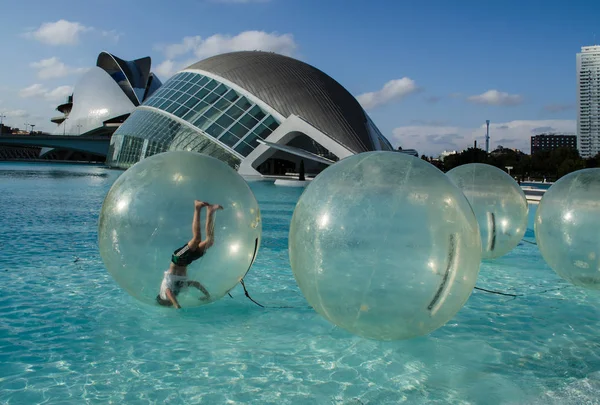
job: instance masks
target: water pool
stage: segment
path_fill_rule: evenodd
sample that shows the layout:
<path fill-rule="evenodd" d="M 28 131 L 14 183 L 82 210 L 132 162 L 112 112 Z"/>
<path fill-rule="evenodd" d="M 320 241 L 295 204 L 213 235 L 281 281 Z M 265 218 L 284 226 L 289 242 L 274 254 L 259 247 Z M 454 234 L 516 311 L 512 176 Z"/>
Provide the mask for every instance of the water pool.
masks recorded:
<path fill-rule="evenodd" d="M 600 293 L 570 286 L 545 265 L 535 245 L 525 242 L 504 258 L 482 264 L 478 287 L 521 295 L 515 298 L 475 291 L 464 308 L 447 325 L 428 336 L 408 341 L 384 343 L 357 338 L 327 323 L 309 307 L 296 286 L 287 258 L 287 232 L 294 205 L 303 189 L 280 187 L 264 182 L 251 182 L 263 214 L 263 242 L 257 260 L 245 282 L 253 298 L 264 305 L 294 308 L 260 308 L 248 300 L 238 286 L 228 298 L 202 308 L 178 311 L 146 306 L 125 295 L 104 269 L 96 246 L 96 223 L 103 197 L 120 172 L 94 166 L 47 164 L 0 163 L 0 271 L 3 276 L 0 299 L 0 403 L 5 404 L 155 404 L 203 403 L 210 404 L 422 404 L 600 404 Z M 525 241 L 533 241 L 533 204 Z"/>

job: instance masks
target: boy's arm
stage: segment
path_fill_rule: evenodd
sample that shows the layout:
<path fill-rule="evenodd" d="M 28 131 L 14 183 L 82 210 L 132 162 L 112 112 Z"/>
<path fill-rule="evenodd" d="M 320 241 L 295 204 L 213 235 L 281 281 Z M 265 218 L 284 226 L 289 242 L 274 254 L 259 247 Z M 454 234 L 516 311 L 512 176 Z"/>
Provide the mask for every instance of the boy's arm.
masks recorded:
<path fill-rule="evenodd" d="M 172 293 L 171 289 L 167 288 L 166 290 L 166 294 L 169 299 L 172 303 L 176 309 L 180 309 L 181 307 L 176 299 L 174 294 Z"/>

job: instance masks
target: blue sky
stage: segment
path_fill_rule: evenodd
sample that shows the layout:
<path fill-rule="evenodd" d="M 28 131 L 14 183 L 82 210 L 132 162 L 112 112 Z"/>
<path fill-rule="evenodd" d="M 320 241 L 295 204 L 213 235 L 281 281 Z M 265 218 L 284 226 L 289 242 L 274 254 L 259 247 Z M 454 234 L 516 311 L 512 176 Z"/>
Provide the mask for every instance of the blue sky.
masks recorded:
<path fill-rule="evenodd" d="M 50 131 L 55 127 L 48 118 L 60 114 L 53 110 L 71 91 L 81 73 L 95 64 L 98 53 L 103 49 L 127 60 L 151 55 L 154 70 L 164 82 L 169 75 L 188 64 L 216 53 L 245 49 L 265 49 L 293 56 L 317 67 L 336 79 L 358 98 L 380 129 L 394 144 L 430 155 L 471 145 L 476 138 L 482 145 L 486 118 L 491 120 L 491 145 L 519 148 L 529 153 L 529 137 L 538 131 L 576 132 L 576 87 L 575 56 L 580 47 L 600 42 L 600 2 L 584 1 L 491 0 L 487 1 L 457 0 L 388 1 L 344 0 L 253 0 L 102 1 L 26 0 L 3 4 L 3 22 L 0 26 L 3 61 L 0 67 L 0 109 L 8 125 L 23 127 L 25 122 L 36 123 L 36 128 Z"/>

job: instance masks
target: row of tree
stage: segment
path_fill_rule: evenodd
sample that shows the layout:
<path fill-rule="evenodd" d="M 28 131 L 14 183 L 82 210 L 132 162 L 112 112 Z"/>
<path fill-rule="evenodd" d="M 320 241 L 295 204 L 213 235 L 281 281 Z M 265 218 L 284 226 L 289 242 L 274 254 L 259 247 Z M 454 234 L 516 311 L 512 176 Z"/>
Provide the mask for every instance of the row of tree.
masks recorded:
<path fill-rule="evenodd" d="M 567 174 L 581 169 L 588 168 L 600 167 L 600 154 L 588 159 L 581 158 L 577 150 L 572 148 L 559 148 L 552 150 L 542 150 L 529 155 L 509 149 L 505 149 L 488 154 L 484 150 L 477 148 L 469 148 L 462 152 L 445 157 L 443 161 L 424 156 L 420 157 L 438 167 L 442 171 L 446 172 L 457 166 L 470 163 L 484 163 L 492 165 L 507 171 L 506 167 L 512 167 L 510 174 L 521 181 L 532 180 L 540 180 L 555 181 Z"/>

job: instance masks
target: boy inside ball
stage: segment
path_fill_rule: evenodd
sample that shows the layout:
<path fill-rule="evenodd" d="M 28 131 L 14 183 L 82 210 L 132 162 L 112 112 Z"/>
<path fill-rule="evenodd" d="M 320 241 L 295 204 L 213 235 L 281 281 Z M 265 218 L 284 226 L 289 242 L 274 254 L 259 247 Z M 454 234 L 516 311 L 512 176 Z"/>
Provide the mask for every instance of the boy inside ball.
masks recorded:
<path fill-rule="evenodd" d="M 193 235 L 192 239 L 182 246 L 174 251 L 172 255 L 169 270 L 164 273 L 164 277 L 162 281 L 159 295 L 155 298 L 159 304 L 165 306 L 172 306 L 178 309 L 181 307 L 177 300 L 177 296 L 185 287 L 194 287 L 201 291 L 205 296 L 200 299 L 205 300 L 210 299 L 210 295 L 204 286 L 197 281 L 189 280 L 187 276 L 187 266 L 204 255 L 207 250 L 214 244 L 214 217 L 217 210 L 223 209 L 223 207 L 217 204 L 210 204 L 199 200 L 195 200 L 194 205 L 194 214 L 192 224 L 192 229 Z M 206 239 L 202 240 L 200 224 L 200 218 L 202 207 L 207 207 L 207 216 L 205 228 L 206 234 Z"/>

